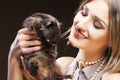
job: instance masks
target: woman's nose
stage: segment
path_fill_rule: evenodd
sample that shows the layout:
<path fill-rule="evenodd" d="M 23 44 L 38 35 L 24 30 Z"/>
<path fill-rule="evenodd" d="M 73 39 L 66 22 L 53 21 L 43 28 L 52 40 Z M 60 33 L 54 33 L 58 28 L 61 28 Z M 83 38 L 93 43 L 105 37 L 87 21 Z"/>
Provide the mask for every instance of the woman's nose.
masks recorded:
<path fill-rule="evenodd" d="M 80 31 L 84 32 L 88 29 L 85 27 L 85 24 L 84 26 L 82 22 L 81 24 L 78 20 L 78 22 L 76 22 L 75 26 L 78 31 Z"/>
<path fill-rule="evenodd" d="M 91 19 L 90 18 L 90 17 L 86 17 L 78 19 L 75 23 L 77 28 L 81 30 L 82 31 L 86 31 L 88 27 L 89 26 L 90 26 Z"/>
<path fill-rule="evenodd" d="M 85 32 L 86 31 L 86 27 L 83 26 L 78 24 L 77 26 L 76 24 L 76 28 L 80 31 Z"/>
<path fill-rule="evenodd" d="M 87 37 L 88 37 L 88 26 L 87 28 L 84 24 L 83 26 L 83 22 L 82 24 L 78 22 L 79 23 L 76 23 L 75 27 L 77 31 L 83 34 Z"/>

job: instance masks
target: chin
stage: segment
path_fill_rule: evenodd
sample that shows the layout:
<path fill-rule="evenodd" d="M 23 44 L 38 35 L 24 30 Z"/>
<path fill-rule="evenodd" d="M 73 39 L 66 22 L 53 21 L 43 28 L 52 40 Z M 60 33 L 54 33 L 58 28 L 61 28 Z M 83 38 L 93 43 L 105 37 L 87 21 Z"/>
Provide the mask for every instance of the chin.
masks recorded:
<path fill-rule="evenodd" d="M 85 46 L 83 46 L 85 45 L 76 40 L 73 36 L 69 36 L 69 39 L 68 40 L 70 45 L 71 45 L 76 48 L 80 49 L 84 49 Z"/>
<path fill-rule="evenodd" d="M 68 40 L 70 45 L 71 45 L 76 48 L 80 48 L 78 46 L 78 44 L 73 38 L 69 38 Z"/>

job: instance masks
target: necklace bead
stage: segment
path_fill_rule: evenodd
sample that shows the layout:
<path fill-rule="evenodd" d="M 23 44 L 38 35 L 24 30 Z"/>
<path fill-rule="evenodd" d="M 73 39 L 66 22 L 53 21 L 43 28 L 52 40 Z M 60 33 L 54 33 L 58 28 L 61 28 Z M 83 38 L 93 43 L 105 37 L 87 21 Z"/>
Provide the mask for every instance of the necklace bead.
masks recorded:
<path fill-rule="evenodd" d="M 85 65 L 93 65 L 103 60 L 105 58 L 103 57 L 100 58 L 96 60 L 91 62 L 85 61 Z"/>
<path fill-rule="evenodd" d="M 89 62 L 91 61 L 83 61 L 78 58 L 78 61 L 84 63 L 84 64 L 90 66 L 88 65 L 93 65 L 103 60 L 105 58 L 103 57 L 102 57 L 94 61 Z"/>
<path fill-rule="evenodd" d="M 103 58 L 104 59 L 96 70 L 92 76 L 89 80 L 94 80 L 95 78 L 102 69 L 105 63 L 105 59 Z"/>
<path fill-rule="evenodd" d="M 88 66 L 93 65 L 101 61 L 103 61 L 101 63 L 93 74 L 89 80 L 94 80 L 95 78 L 102 69 L 105 63 L 105 57 L 102 57 L 94 61 L 89 62 L 91 61 L 83 61 L 79 59 L 77 59 L 79 63 L 80 62 L 81 62 Z"/>

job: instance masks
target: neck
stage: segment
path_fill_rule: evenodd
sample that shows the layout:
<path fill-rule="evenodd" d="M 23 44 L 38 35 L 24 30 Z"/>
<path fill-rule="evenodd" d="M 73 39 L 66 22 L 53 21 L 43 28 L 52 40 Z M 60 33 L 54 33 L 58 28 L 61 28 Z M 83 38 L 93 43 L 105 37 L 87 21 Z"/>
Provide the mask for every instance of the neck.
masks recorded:
<path fill-rule="evenodd" d="M 100 52 L 102 51 L 91 52 L 89 51 L 85 51 L 81 49 L 80 49 L 78 54 L 78 58 L 83 61 L 90 61 L 88 62 L 94 61 L 104 56 L 104 51 Z"/>

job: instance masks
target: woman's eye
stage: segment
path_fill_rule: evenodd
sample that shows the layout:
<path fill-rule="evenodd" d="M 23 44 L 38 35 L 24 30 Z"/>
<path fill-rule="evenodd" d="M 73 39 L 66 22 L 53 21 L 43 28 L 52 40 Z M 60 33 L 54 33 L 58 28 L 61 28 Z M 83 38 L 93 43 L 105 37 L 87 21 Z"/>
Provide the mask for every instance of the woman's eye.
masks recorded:
<path fill-rule="evenodd" d="M 87 16 L 88 15 L 88 11 L 86 9 L 84 5 L 81 10 L 82 17 L 83 16 Z"/>
<path fill-rule="evenodd" d="M 93 23 L 95 28 L 98 29 L 102 29 L 101 25 L 98 21 L 94 21 L 94 23 Z"/>

